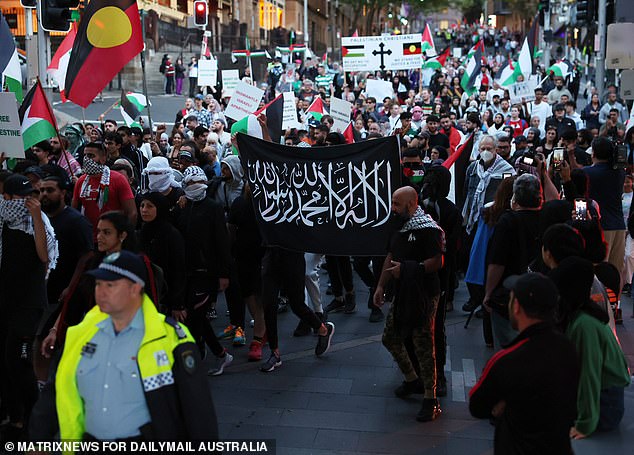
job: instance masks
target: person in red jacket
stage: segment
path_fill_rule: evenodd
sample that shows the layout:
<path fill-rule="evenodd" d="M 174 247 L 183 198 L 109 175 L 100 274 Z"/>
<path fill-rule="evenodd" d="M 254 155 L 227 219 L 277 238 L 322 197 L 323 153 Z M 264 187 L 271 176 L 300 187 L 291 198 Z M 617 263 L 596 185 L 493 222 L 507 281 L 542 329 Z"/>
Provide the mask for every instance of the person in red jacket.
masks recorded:
<path fill-rule="evenodd" d="M 521 106 L 519 105 L 513 105 L 511 108 L 511 117 L 504 124 L 513 127 L 513 138 L 523 134 L 523 131 L 528 127 L 528 123 L 523 119 L 519 117 Z"/>
<path fill-rule="evenodd" d="M 451 119 L 449 114 L 442 114 L 440 118 L 440 122 L 442 129 L 444 133 L 449 139 L 450 146 L 449 149 L 449 155 L 453 154 L 460 143 L 462 139 L 462 134 L 455 127 Z"/>

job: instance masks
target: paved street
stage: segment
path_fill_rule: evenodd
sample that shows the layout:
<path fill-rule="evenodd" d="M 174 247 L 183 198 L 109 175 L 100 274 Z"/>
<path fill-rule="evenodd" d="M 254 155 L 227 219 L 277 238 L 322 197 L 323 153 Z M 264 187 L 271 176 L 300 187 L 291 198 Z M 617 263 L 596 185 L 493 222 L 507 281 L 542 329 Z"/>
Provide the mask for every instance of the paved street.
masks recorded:
<path fill-rule="evenodd" d="M 493 351 L 485 347 L 481 334 L 481 321 L 474 318 L 467 330 L 463 328 L 467 315 L 459 309 L 467 298 L 463 285 L 456 294 L 456 309 L 447 317 L 448 363 L 445 369 L 449 387 L 448 396 L 441 400 L 443 415 L 432 423 L 418 423 L 414 418 L 420 407 L 421 396 L 405 400 L 396 398 L 393 391 L 403 379 L 390 355 L 380 343 L 383 323 L 369 324 L 366 304 L 368 292 L 357 278 L 357 313 L 352 315 L 338 313 L 330 316 L 336 327 L 332 350 L 321 359 L 314 356 L 315 337 L 292 338 L 292 334 L 298 319 L 290 312 L 279 315 L 280 343 L 283 365 L 272 373 L 259 373 L 257 363 L 246 362 L 248 346 L 237 348 L 227 345 L 235 360 L 222 376 L 210 378 L 219 421 L 222 438 L 259 438 L 276 440 L 278 454 L 312 454 L 353 453 L 478 455 L 492 453 L 493 427 L 487 422 L 471 418 L 467 408 L 468 393 Z M 593 435 L 590 439 L 574 443 L 575 454 L 586 455 L 602 453 L 631 454 L 634 443 L 634 386 L 626 390 L 626 414 L 618 432 Z M 619 328 L 621 342 L 627 354 L 630 365 L 634 365 L 634 319 L 630 318 L 632 311 L 632 300 L 628 297 L 625 304 L 625 325 Z M 223 302 L 219 304 L 214 329 L 220 330 L 228 323 Z M 330 296 L 325 295 L 326 274 L 321 274 L 322 295 L 326 304 L 330 302 Z"/>

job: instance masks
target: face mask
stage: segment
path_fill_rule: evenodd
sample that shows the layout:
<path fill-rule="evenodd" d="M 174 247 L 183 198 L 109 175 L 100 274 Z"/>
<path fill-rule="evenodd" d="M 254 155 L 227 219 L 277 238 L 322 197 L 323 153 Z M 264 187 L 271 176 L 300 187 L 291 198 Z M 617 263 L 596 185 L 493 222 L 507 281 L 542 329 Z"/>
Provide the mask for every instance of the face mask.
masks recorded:
<path fill-rule="evenodd" d="M 494 156 L 493 152 L 486 150 L 484 152 L 483 150 L 480 154 L 481 159 L 486 163 L 489 163 L 494 157 Z"/>
<path fill-rule="evenodd" d="M 148 175 L 149 183 L 149 187 L 150 191 L 157 192 L 165 192 L 170 186 L 172 177 L 171 172 L 159 175 Z"/>
<path fill-rule="evenodd" d="M 86 157 L 84 158 L 83 167 L 84 172 L 88 175 L 96 175 L 102 173 L 105 165 L 98 163 L 91 158 Z"/>
<path fill-rule="evenodd" d="M 193 201 L 199 201 L 203 200 L 206 196 L 207 185 L 203 183 L 195 183 L 184 187 L 184 190 L 186 198 Z"/>
<path fill-rule="evenodd" d="M 14 199 L 10 200 L 0 200 L 0 221 L 6 222 L 10 224 L 21 221 L 29 215 L 29 212 L 25 205 L 25 199 Z"/>

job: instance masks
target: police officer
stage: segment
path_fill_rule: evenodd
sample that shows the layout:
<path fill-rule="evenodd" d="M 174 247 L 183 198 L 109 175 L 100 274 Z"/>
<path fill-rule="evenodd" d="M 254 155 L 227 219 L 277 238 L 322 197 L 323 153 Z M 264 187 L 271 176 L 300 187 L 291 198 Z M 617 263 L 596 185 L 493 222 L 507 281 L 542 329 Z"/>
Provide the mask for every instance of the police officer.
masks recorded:
<path fill-rule="evenodd" d="M 155 305 L 143 291 L 146 278 L 145 265 L 140 257 L 128 251 L 122 251 L 107 256 L 97 269 L 86 272 L 95 278 L 95 306 L 78 325 L 68 329 L 65 346 L 55 377 L 55 400 L 61 440 L 95 440 L 144 441 L 156 439 L 167 440 L 216 440 L 218 433 L 215 412 L 205 373 L 200 366 L 200 356 L 189 331 L 177 322 L 157 312 Z M 37 422 L 32 420 L 31 428 L 37 427 Z"/>

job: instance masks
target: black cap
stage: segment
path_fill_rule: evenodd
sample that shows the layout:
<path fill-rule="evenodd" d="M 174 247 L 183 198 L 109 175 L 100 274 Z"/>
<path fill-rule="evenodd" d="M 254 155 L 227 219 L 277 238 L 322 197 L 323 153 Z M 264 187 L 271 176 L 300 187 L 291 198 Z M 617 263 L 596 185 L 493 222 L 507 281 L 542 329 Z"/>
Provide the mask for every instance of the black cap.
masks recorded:
<path fill-rule="evenodd" d="M 24 175 L 31 174 L 35 174 L 38 178 L 43 179 L 41 178 L 47 177 L 46 176 L 43 170 L 38 166 L 28 166 L 23 172 Z"/>
<path fill-rule="evenodd" d="M 34 193 L 35 191 L 30 181 L 26 176 L 19 174 L 13 174 L 7 178 L 4 182 L 4 193 L 8 195 L 28 196 Z"/>
<path fill-rule="evenodd" d="M 146 268 L 143 259 L 139 256 L 123 249 L 122 251 L 111 254 L 105 257 L 97 269 L 91 270 L 85 273 L 92 276 L 96 279 L 106 281 L 116 281 L 124 278 L 144 286 L 146 279 Z"/>
<path fill-rule="evenodd" d="M 563 103 L 559 103 L 554 105 L 553 111 L 558 111 L 565 110 L 565 105 Z"/>
<path fill-rule="evenodd" d="M 513 292 L 520 305 L 527 311 L 533 313 L 542 313 L 550 310 L 554 311 L 558 303 L 558 290 L 554 283 L 547 277 L 539 273 L 526 273 L 522 275 L 514 275 L 509 277 L 504 280 L 503 286 Z"/>

